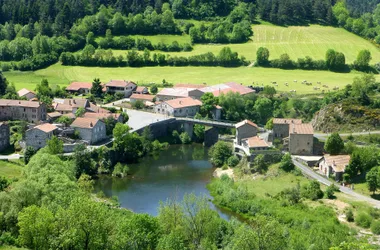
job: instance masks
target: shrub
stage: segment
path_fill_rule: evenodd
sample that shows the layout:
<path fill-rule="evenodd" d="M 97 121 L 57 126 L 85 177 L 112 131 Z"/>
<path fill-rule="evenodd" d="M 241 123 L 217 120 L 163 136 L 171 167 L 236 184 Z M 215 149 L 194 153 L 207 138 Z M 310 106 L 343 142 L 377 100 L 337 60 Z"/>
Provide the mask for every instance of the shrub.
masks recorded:
<path fill-rule="evenodd" d="M 358 213 L 355 219 L 357 225 L 364 228 L 369 228 L 371 226 L 372 218 L 369 214 L 363 212 L 359 212 L 361 213 Z"/>
<path fill-rule="evenodd" d="M 354 220 L 354 216 L 353 212 L 351 208 L 347 209 L 345 213 L 347 221 L 349 222 L 353 222 Z"/>
<path fill-rule="evenodd" d="M 129 167 L 126 165 L 124 165 L 119 162 L 119 163 L 116 164 L 114 170 L 112 174 L 112 176 L 121 177 L 121 178 L 125 177 L 128 173 L 129 171 Z"/>
<path fill-rule="evenodd" d="M 234 156 L 229 157 L 227 161 L 227 165 L 230 167 L 234 167 L 238 165 L 240 160 L 239 159 L 238 157 L 234 155 Z"/>
<path fill-rule="evenodd" d="M 282 157 L 280 165 L 280 169 L 285 170 L 283 171 L 289 172 L 293 170 L 295 166 L 294 165 L 292 161 L 291 156 L 288 152 L 287 154 L 286 154 Z"/>
<path fill-rule="evenodd" d="M 179 135 L 181 136 L 179 136 L 182 143 L 183 144 L 187 144 L 191 143 L 191 139 L 187 132 L 184 132 Z"/>
<path fill-rule="evenodd" d="M 327 188 L 324 195 L 325 195 L 325 198 L 329 199 L 333 199 L 335 198 L 334 193 L 335 192 L 339 191 L 339 188 L 337 187 L 333 184 L 332 184 L 328 187 Z"/>
<path fill-rule="evenodd" d="M 231 146 L 227 143 L 222 141 L 218 141 L 215 145 L 210 148 L 209 153 L 210 160 L 213 165 L 217 167 L 219 167 L 223 166 L 232 155 L 232 150 Z"/>
<path fill-rule="evenodd" d="M 303 186 L 302 187 L 301 192 L 301 196 L 308 199 L 315 200 L 320 199 L 323 197 L 323 193 L 321 189 L 320 188 L 320 184 L 318 181 L 314 180 Z"/>
<path fill-rule="evenodd" d="M 380 221 L 373 221 L 371 224 L 371 229 L 372 233 L 377 234 L 375 235 L 380 235 Z"/>

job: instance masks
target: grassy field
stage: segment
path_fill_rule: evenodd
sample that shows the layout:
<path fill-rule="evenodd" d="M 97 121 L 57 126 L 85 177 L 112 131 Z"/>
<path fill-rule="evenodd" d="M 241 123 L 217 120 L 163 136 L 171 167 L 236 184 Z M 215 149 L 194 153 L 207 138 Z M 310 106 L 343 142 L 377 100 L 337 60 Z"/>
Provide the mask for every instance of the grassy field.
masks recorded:
<path fill-rule="evenodd" d="M 57 64 L 47 68 L 33 72 L 5 72 L 4 75 L 10 82 L 15 84 L 17 89 L 26 88 L 33 90 L 37 84 L 44 78 L 47 78 L 52 85 L 57 84 L 63 86 L 67 85 L 73 81 L 92 81 L 95 77 L 99 77 L 104 83 L 112 79 L 121 79 L 132 80 L 140 84 L 151 82 L 161 83 L 164 78 L 167 82 L 178 83 L 206 83 L 210 85 L 215 84 L 232 81 L 246 85 L 250 85 L 254 82 L 260 85 L 269 85 L 271 81 L 275 81 L 279 84 L 277 88 L 278 91 L 288 92 L 291 90 L 297 90 L 297 94 L 304 94 L 321 93 L 322 89 L 317 91 L 313 90 L 313 86 L 308 86 L 301 84 L 301 81 L 306 80 L 314 83 L 318 81 L 329 86 L 330 91 L 335 86 L 343 87 L 347 84 L 351 83 L 354 77 L 360 75 L 359 73 L 337 73 L 322 71 L 287 70 L 263 68 L 251 68 L 245 67 L 233 68 L 211 67 L 171 67 L 113 68 L 66 66 Z M 288 87 L 283 84 L 286 82 L 290 83 Z M 292 81 L 298 80 L 297 84 Z"/>
<path fill-rule="evenodd" d="M 265 47 L 269 49 L 271 59 L 279 58 L 281 54 L 288 53 L 290 57 L 294 60 L 302 57 L 309 56 L 315 59 L 324 59 L 326 51 L 331 48 L 336 50 L 345 54 L 347 63 L 351 63 L 355 60 L 357 55 L 360 50 L 367 49 L 371 51 L 372 57 L 372 63 L 380 61 L 380 50 L 368 41 L 341 28 L 328 27 L 316 25 L 306 26 L 297 26 L 283 27 L 271 25 L 253 25 L 254 35 L 249 42 L 242 44 L 231 44 L 227 45 L 211 44 L 195 45 L 193 51 L 189 52 L 178 52 L 166 53 L 164 54 L 187 56 L 210 52 L 218 53 L 223 47 L 228 46 L 234 51 L 244 56 L 250 61 L 254 61 L 256 57 L 256 52 L 259 47 Z M 155 44 L 160 41 L 170 43 L 176 39 L 179 43 L 190 42 L 189 36 L 182 36 L 163 35 L 159 36 L 145 36 Z M 126 51 L 115 50 L 114 55 L 125 55 Z"/>
<path fill-rule="evenodd" d="M 21 166 L 11 162 L 5 161 L 0 161 L 0 176 L 4 176 L 10 179 L 13 178 L 20 178 L 22 174 L 22 170 L 23 168 Z"/>

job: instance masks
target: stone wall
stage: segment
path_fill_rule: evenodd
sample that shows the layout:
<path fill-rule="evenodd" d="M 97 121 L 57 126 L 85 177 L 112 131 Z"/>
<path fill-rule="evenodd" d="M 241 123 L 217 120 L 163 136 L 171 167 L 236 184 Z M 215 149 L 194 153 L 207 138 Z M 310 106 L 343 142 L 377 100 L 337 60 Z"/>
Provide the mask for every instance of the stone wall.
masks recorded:
<path fill-rule="evenodd" d="M 312 155 L 313 153 L 313 144 L 314 138 L 312 134 L 290 134 L 289 143 L 289 150 L 290 154 L 299 155 Z"/>
<path fill-rule="evenodd" d="M 8 124 L 6 123 L 0 123 L 0 151 L 2 151 L 9 147 L 10 143 L 10 129 Z"/>

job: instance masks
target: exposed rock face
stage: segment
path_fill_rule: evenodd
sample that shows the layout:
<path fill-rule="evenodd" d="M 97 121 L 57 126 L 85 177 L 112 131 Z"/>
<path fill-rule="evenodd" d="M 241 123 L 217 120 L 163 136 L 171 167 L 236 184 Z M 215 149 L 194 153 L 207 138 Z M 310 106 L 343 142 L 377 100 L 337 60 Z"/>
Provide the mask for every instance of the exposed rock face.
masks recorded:
<path fill-rule="evenodd" d="M 346 103 L 331 104 L 323 108 L 317 112 L 312 121 L 312 124 L 315 130 L 327 133 L 336 131 L 359 132 L 380 129 L 380 109 L 370 109 L 366 107 L 356 104 L 345 102 Z"/>

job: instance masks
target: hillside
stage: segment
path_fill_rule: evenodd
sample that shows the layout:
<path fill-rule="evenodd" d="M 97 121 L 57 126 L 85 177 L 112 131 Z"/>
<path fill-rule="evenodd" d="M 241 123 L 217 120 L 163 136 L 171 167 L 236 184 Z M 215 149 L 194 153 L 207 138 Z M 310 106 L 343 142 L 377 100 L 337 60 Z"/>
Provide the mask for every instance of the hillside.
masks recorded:
<path fill-rule="evenodd" d="M 336 104 L 331 104 L 318 111 L 312 121 L 313 126 L 315 130 L 327 133 L 334 131 L 362 132 L 379 129 L 380 125 L 380 109 L 372 109 L 346 101 L 342 103 Z"/>
<path fill-rule="evenodd" d="M 360 50 L 366 49 L 370 51 L 372 55 L 372 62 L 380 61 L 380 50 L 370 42 L 360 37 L 341 28 L 337 28 L 326 26 L 315 25 L 305 26 L 293 26 L 285 27 L 268 24 L 252 25 L 252 28 L 254 33 L 249 42 L 240 44 L 197 44 L 193 46 L 193 51 L 189 52 L 170 52 L 166 54 L 181 56 L 187 56 L 201 54 L 209 52 L 216 54 L 224 47 L 228 46 L 235 52 L 237 52 L 248 60 L 252 61 L 256 60 L 256 52 L 259 47 L 265 47 L 269 49 L 270 53 L 270 59 L 278 59 L 282 54 L 287 53 L 291 59 L 295 60 L 309 56 L 314 59 L 325 59 L 325 54 L 328 49 L 332 49 L 341 52 L 345 55 L 347 63 L 353 63 L 357 56 Z M 161 42 L 168 44 L 177 40 L 180 44 L 186 43 L 190 43 L 190 36 L 186 35 L 181 36 L 175 35 L 161 35 L 159 36 L 134 36 L 139 38 L 143 37 L 149 40 L 154 44 Z M 121 50 L 114 50 L 114 55 L 125 55 L 127 51 Z"/>

